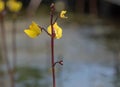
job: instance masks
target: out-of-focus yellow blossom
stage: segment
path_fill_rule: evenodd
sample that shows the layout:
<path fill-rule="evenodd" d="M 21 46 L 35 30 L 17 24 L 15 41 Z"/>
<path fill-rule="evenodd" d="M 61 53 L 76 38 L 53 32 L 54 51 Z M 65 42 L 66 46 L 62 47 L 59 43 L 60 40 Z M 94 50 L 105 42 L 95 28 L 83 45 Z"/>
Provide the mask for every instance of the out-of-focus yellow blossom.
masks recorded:
<path fill-rule="evenodd" d="M 14 0 L 9 0 L 7 3 L 7 7 L 8 7 L 10 11 L 15 12 L 16 12 L 20 11 L 22 7 L 22 3 L 18 1 Z"/>
<path fill-rule="evenodd" d="M 51 68 L 47 71 L 50 73 L 52 73 L 52 68 Z M 55 68 L 55 72 L 59 72 L 60 70 L 57 68 Z"/>
<path fill-rule="evenodd" d="M 42 31 L 40 27 L 34 22 L 32 22 L 32 23 L 29 27 L 29 29 L 25 29 L 24 31 L 30 38 L 34 38 L 41 34 Z"/>
<path fill-rule="evenodd" d="M 53 26 L 55 34 L 55 37 L 56 39 L 60 39 L 62 36 L 62 28 L 57 25 L 57 22 L 55 22 Z M 52 34 L 52 32 L 51 25 L 49 25 L 47 29 L 48 33 L 51 34 Z"/>
<path fill-rule="evenodd" d="M 67 11 L 64 10 L 60 12 L 60 18 L 69 18 L 65 16 L 65 15 Z"/>
<path fill-rule="evenodd" d="M 0 1 L 0 12 L 2 12 L 5 8 L 5 3 L 1 0 Z"/>

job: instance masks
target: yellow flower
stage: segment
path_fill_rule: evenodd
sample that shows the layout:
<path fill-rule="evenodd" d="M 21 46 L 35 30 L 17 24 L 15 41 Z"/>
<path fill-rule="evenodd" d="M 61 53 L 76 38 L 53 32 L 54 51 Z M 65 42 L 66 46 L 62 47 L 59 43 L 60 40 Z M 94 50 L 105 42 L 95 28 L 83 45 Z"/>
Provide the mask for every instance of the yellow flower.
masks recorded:
<path fill-rule="evenodd" d="M 7 7 L 8 7 L 10 11 L 15 12 L 16 12 L 20 11 L 22 7 L 22 3 L 18 1 L 13 0 L 9 0 L 7 3 Z"/>
<path fill-rule="evenodd" d="M 61 10 L 60 17 L 61 18 L 69 18 L 65 16 L 65 15 L 67 11 L 63 10 L 62 12 Z"/>
<path fill-rule="evenodd" d="M 5 3 L 4 2 L 0 0 L 0 12 L 2 12 L 3 11 L 5 7 Z"/>
<path fill-rule="evenodd" d="M 41 34 L 42 31 L 40 27 L 34 22 L 32 22 L 32 23 L 29 27 L 29 29 L 25 29 L 24 31 L 30 38 L 34 38 Z"/>
<path fill-rule="evenodd" d="M 57 22 L 55 22 L 53 26 L 55 34 L 55 38 L 58 39 L 60 39 L 62 36 L 62 28 L 60 28 L 57 24 Z M 48 33 L 52 34 L 52 32 L 51 25 L 49 25 L 47 29 Z"/>

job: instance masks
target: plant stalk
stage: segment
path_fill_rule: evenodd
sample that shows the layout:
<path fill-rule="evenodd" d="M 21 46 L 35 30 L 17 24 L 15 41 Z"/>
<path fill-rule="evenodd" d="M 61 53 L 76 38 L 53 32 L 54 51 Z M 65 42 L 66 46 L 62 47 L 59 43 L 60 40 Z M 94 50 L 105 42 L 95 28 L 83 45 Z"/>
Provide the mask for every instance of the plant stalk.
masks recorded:
<path fill-rule="evenodd" d="M 14 82 L 13 78 L 14 78 L 11 70 L 10 63 L 8 57 L 8 53 L 6 39 L 6 32 L 5 27 L 4 23 L 5 25 L 4 20 L 4 16 L 1 12 L 0 17 L 0 22 L 1 28 L 1 32 L 2 42 L 1 40 L 3 49 L 3 55 L 2 55 L 5 60 L 7 68 L 7 71 L 9 75 L 11 82 L 11 87 L 16 87 L 14 86 Z"/>
<path fill-rule="evenodd" d="M 54 10 L 54 6 L 52 7 L 51 8 L 50 21 L 52 31 L 51 42 L 51 59 L 52 73 L 53 83 L 53 87 L 56 87 L 56 82 L 55 71 L 55 67 L 53 66 L 54 64 L 54 38 L 55 34 L 53 26 L 53 16 Z"/>
<path fill-rule="evenodd" d="M 16 15 L 17 14 L 13 15 L 13 18 L 12 25 L 13 23 L 12 27 L 13 25 L 12 32 L 12 44 L 13 56 L 13 71 L 15 72 L 17 60 L 17 54 L 16 41 L 16 31 L 17 33 L 16 25 Z M 14 18 L 14 16 L 15 16 L 15 17 Z"/>

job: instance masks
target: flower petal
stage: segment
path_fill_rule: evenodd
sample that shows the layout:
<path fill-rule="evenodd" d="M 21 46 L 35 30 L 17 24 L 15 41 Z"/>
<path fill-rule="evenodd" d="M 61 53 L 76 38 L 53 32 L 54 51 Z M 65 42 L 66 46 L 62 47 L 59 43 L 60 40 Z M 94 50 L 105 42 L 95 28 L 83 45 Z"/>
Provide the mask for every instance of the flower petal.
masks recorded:
<path fill-rule="evenodd" d="M 5 7 L 5 3 L 4 2 L 0 0 L 0 12 L 2 12 L 3 11 Z"/>
<path fill-rule="evenodd" d="M 54 27 L 55 37 L 56 39 L 60 39 L 62 36 L 62 28 L 57 25 L 57 21 L 55 24 L 54 22 L 53 29 Z M 52 32 L 51 25 L 49 25 L 47 29 L 48 33 L 52 34 Z"/>
<path fill-rule="evenodd" d="M 60 17 L 60 18 L 64 18 L 64 19 L 69 17 L 65 16 L 65 15 L 67 11 L 63 10 L 62 12 L 61 10 Z"/>
<path fill-rule="evenodd" d="M 7 2 L 7 7 L 8 7 L 10 11 L 15 12 L 16 12 L 20 11 L 22 7 L 22 3 L 18 1 L 10 0 Z"/>
<path fill-rule="evenodd" d="M 29 30 L 32 30 L 38 33 L 41 33 L 41 30 L 37 24 L 33 21 L 29 28 L 31 29 Z"/>
<path fill-rule="evenodd" d="M 43 29 L 39 28 L 39 27 L 35 22 L 31 22 L 33 23 L 29 26 L 29 29 L 25 29 L 24 31 L 30 38 L 34 38 L 41 34 L 42 30 Z"/>
<path fill-rule="evenodd" d="M 38 36 L 39 34 L 34 31 L 27 29 L 23 31 L 31 38 L 34 38 Z"/>

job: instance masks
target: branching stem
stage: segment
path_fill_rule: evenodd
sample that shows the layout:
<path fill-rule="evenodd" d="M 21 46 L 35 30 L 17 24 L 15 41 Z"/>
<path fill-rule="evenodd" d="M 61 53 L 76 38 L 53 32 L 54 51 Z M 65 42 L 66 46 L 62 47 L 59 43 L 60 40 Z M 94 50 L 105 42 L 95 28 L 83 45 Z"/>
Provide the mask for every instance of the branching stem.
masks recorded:
<path fill-rule="evenodd" d="M 51 59 L 52 73 L 53 83 L 53 87 L 56 87 L 56 81 L 55 78 L 56 80 L 55 73 L 55 67 L 53 66 L 54 64 L 54 38 L 55 34 L 53 26 L 53 16 L 55 8 L 53 3 L 52 5 L 51 3 L 51 9 L 50 18 L 50 22 L 52 31 L 51 42 Z"/>

